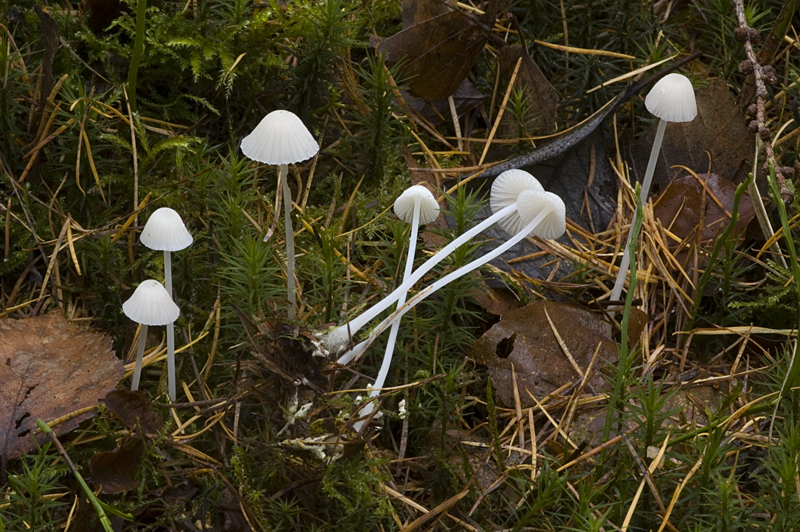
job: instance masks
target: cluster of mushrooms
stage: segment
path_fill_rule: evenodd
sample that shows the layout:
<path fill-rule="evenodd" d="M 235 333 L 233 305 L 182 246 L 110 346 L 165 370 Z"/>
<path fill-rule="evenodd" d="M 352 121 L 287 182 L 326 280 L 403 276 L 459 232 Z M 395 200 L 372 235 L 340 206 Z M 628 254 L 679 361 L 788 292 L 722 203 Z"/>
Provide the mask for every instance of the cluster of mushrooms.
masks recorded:
<path fill-rule="evenodd" d="M 172 209 L 164 207 L 156 210 L 149 218 L 142 231 L 140 238 L 142 244 L 151 249 L 164 251 L 164 270 L 165 286 L 153 279 L 148 279 L 140 284 L 129 299 L 123 305 L 123 312 L 132 320 L 140 324 L 138 336 L 137 354 L 131 390 L 138 390 L 142 370 L 144 350 L 149 326 L 167 326 L 168 387 L 171 401 L 176 402 L 176 386 L 174 340 L 174 323 L 180 315 L 180 310 L 173 298 L 171 267 L 171 252 L 187 248 L 193 241 L 179 214 Z"/>
<path fill-rule="evenodd" d="M 535 236 L 545 239 L 558 239 L 566 230 L 565 205 L 557 195 L 546 191 L 531 174 L 522 170 L 512 169 L 499 175 L 492 184 L 490 200 L 492 215 L 443 247 L 415 270 L 413 266 L 419 226 L 434 221 L 440 212 L 438 204 L 431 191 L 420 185 L 409 187 L 395 202 L 394 209 L 397 216 L 411 225 L 409 249 L 402 283 L 393 292 L 369 309 L 347 323 L 319 334 L 321 346 L 330 354 L 338 355 L 338 364 L 348 364 L 362 355 L 380 333 L 392 327 L 381 367 L 370 393 L 370 400 L 364 404 L 355 427 L 358 431 L 373 416 L 375 401 L 387 377 L 402 316 L 421 301 L 442 287 L 497 257 L 526 237 Z M 123 307 L 124 313 L 141 325 L 132 389 L 138 389 L 147 326 L 167 325 L 169 389 L 170 400 L 175 401 L 174 342 L 173 324 L 180 312 L 172 297 L 170 265 L 170 252 L 186 248 L 193 241 L 178 214 L 171 209 L 161 208 L 153 214 L 143 229 L 140 241 L 149 248 L 164 250 L 166 288 L 154 280 L 143 281 Z M 294 270 L 295 256 L 291 217 L 292 201 L 288 183 L 288 165 L 309 159 L 318 152 L 318 144 L 299 118 L 291 112 L 282 110 L 269 113 L 241 143 L 243 154 L 254 161 L 279 166 L 279 200 L 283 199 L 285 223 L 288 319 L 295 319 L 297 308 Z M 667 122 L 691 121 L 697 113 L 692 84 L 681 74 L 670 74 L 658 82 L 647 96 L 646 105 L 649 111 L 661 118 L 641 192 L 641 201 L 645 203 Z M 512 236 L 492 251 L 453 271 L 420 290 L 406 302 L 408 291 L 449 254 L 495 223 Z M 352 347 L 351 340 L 360 329 L 396 303 L 396 311 L 374 328 L 364 340 Z M 625 252 L 612 299 L 618 299 L 625 279 L 630 258 Z"/>

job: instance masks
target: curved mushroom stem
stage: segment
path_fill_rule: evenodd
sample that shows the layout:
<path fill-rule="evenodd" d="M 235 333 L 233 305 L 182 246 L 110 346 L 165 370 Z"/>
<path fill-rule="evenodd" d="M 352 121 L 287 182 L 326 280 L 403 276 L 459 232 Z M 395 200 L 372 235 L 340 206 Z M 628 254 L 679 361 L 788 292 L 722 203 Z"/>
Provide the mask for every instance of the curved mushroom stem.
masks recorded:
<path fill-rule="evenodd" d="M 660 119 L 657 129 L 648 163 L 642 185 L 640 194 L 641 206 L 646 205 L 648 195 L 664 136 L 667 121 Z M 611 301 L 616 301 L 620 299 L 624 284 L 628 271 L 631 259 L 629 247 L 632 233 L 633 225 L 631 225 L 625 246 L 623 256 L 610 298 Z M 632 219 L 636 219 L 637 212 L 635 208 Z"/>
<path fill-rule="evenodd" d="M 296 316 L 296 290 L 294 277 L 295 263 L 295 252 L 293 227 L 291 219 L 292 201 L 291 193 L 288 184 L 288 165 L 282 163 L 279 170 L 279 179 L 282 185 L 282 191 L 284 206 L 285 232 L 287 263 L 287 292 L 289 304 L 288 317 L 290 320 L 294 320 Z"/>
<path fill-rule="evenodd" d="M 405 293 L 431 269 L 453 251 L 479 233 L 501 219 L 517 210 L 517 203 L 514 202 L 486 219 L 452 241 L 415 270 L 412 275 L 390 294 L 353 320 L 326 333 L 323 339 L 324 344 L 329 351 L 338 352 L 346 346 L 350 336 L 355 334 L 362 327 L 399 299 L 400 295 Z M 343 364 L 350 360 L 343 357 L 337 361 Z"/>
<path fill-rule="evenodd" d="M 399 331 L 400 318 L 392 324 L 392 326 L 382 364 L 369 397 L 374 397 L 378 395 L 385 382 L 390 367 L 397 336 Z M 409 280 L 412 274 L 415 254 L 419 223 L 420 204 L 420 200 L 417 200 L 414 205 L 411 233 L 409 240 L 409 247 L 403 280 L 401 287 Z M 369 416 L 375 408 L 375 401 L 366 404 L 360 416 Z M 399 296 L 397 302 L 397 309 L 401 308 L 405 302 L 408 291 L 406 288 Z M 359 421 L 354 424 L 355 431 L 359 431 L 363 425 L 365 421 Z"/>
<path fill-rule="evenodd" d="M 170 400 L 176 402 L 176 385 L 175 364 L 174 341 L 174 321 L 167 325 L 167 346 L 168 368 L 168 385 Z M 172 288 L 171 261 L 171 252 L 168 250 L 164 250 L 164 259 L 165 287 L 170 297 L 174 300 Z"/>
<path fill-rule="evenodd" d="M 484 264 L 492 260 L 506 251 L 528 235 L 538 226 L 551 211 L 550 209 L 543 209 L 518 233 L 507 241 L 490 252 L 441 278 L 425 289 L 417 294 L 403 306 L 381 322 L 370 334 L 368 338 L 353 347 L 351 351 L 356 353 L 349 358 L 355 358 L 366 350 L 377 337 L 390 325 L 399 320 L 407 312 L 423 300 L 450 282 L 459 278 L 469 273 Z M 340 360 L 351 353 L 347 352 Z"/>
<path fill-rule="evenodd" d="M 147 324 L 140 324 L 137 349 L 137 354 L 131 389 L 133 391 L 138 390 L 142 369 L 144 348 L 145 348 L 148 326 Z"/>

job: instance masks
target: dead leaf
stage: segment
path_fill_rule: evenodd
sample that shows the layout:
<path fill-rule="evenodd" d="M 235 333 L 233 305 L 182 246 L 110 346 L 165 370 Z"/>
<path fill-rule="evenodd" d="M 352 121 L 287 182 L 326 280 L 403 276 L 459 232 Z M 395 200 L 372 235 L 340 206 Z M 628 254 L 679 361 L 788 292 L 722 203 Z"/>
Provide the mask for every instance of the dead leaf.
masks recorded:
<path fill-rule="evenodd" d="M 136 473 L 143 456 L 144 445 L 141 440 L 134 438 L 125 438 L 115 451 L 97 453 L 89 460 L 89 467 L 91 474 L 91 481 L 97 490 L 99 487 L 102 494 L 117 494 L 127 491 L 135 490 L 140 483 L 136 478 Z"/>
<path fill-rule="evenodd" d="M 118 417 L 129 431 L 141 430 L 147 435 L 156 435 L 160 432 L 164 425 L 163 421 L 153 409 L 148 395 L 143 391 L 134 391 L 118 389 L 108 393 L 105 398 L 105 403 L 108 409 Z"/>
<path fill-rule="evenodd" d="M 503 47 L 499 53 L 500 76 L 499 86 L 505 91 L 518 60 L 522 59 L 518 73 L 513 87 L 518 90 L 522 90 L 535 114 L 529 125 L 528 133 L 532 135 L 548 135 L 554 133 L 559 96 L 556 90 L 542 73 L 538 66 L 521 45 Z M 516 131 L 516 128 L 506 124 L 500 132 L 503 137 L 510 136 L 516 136 L 516 133 L 509 135 L 510 130 Z"/>
<path fill-rule="evenodd" d="M 664 227 L 681 240 L 668 242 L 673 249 L 684 239 L 695 232 L 700 220 L 701 210 L 705 210 L 702 218 L 703 224 L 702 243 L 708 245 L 728 226 L 733 205 L 736 185 L 719 175 L 713 174 L 698 174 L 699 179 L 707 183 L 707 190 L 703 201 L 704 186 L 694 176 L 690 175 L 674 180 L 659 197 L 654 206 L 654 214 Z M 754 207 L 746 193 L 739 205 L 739 219 L 734 229 L 742 234 L 754 215 Z M 676 257 L 679 263 L 683 264 L 686 253 L 681 251 Z"/>
<path fill-rule="evenodd" d="M 406 91 L 401 91 L 410 107 L 431 124 L 437 126 L 445 122 L 452 123 L 452 116 L 448 98 L 428 102 L 415 98 Z M 456 111 L 456 115 L 460 118 L 483 103 L 488 98 L 466 77 L 452 95 Z"/>
<path fill-rule="evenodd" d="M 730 93 L 724 81 L 716 81 L 697 93 L 698 116 L 692 121 L 685 123 L 671 123 L 667 125 L 664 139 L 653 181 L 659 185 L 660 190 L 664 190 L 676 173 L 670 168 L 675 165 L 683 165 L 698 172 L 708 172 L 710 156 L 711 171 L 734 182 L 741 182 L 750 170 L 749 160 L 754 150 L 753 135 L 747 130 L 745 120 Z M 651 131 L 634 144 L 634 169 L 639 179 L 643 178 L 656 128 L 655 122 Z"/>
<path fill-rule="evenodd" d="M 123 362 L 115 357 L 110 336 L 94 332 L 67 322 L 59 309 L 42 316 L 18 320 L 0 319 L 0 426 L 0 455 L 5 459 L 12 459 L 35 448 L 30 434 L 36 430 L 35 419 L 40 418 L 49 422 L 97 404 L 119 381 L 123 373 Z M 53 430 L 59 435 L 67 433 L 77 427 L 80 422 L 94 415 L 93 410 L 79 414 L 53 426 Z"/>
<path fill-rule="evenodd" d="M 564 303 L 548 301 L 535 301 L 520 309 L 509 311 L 502 315 L 501 320 L 475 342 L 467 355 L 479 364 L 486 365 L 499 399 L 506 407 L 514 406 L 512 371 L 512 363 L 516 374 L 520 400 L 523 407 L 536 406 L 530 395 L 538 400 L 562 386 L 580 378 L 558 341 L 553 331 L 554 326 L 570 354 L 582 371 L 586 370 L 598 345 L 600 350 L 593 369 L 594 376 L 587 383 L 599 390 L 605 385 L 599 371 L 604 364 L 616 362 L 618 355 L 615 342 L 606 336 L 606 323 L 596 315 L 582 308 Z M 641 329 L 630 326 L 629 337 L 633 343 L 640 337 Z M 637 325 L 645 320 L 636 320 Z"/>
<path fill-rule="evenodd" d="M 519 308 L 520 302 L 516 294 L 506 286 L 498 286 L 494 287 L 488 285 L 484 276 L 479 273 L 475 277 L 475 282 L 472 286 L 470 292 L 470 296 L 490 314 L 497 316 L 503 315 L 508 312 Z"/>
<path fill-rule="evenodd" d="M 446 98 L 454 93 L 478 59 L 480 53 L 487 41 L 488 29 L 485 25 L 459 10 L 433 0 L 427 0 L 423 3 L 435 5 L 424 7 L 417 6 L 414 14 L 405 18 L 406 22 L 414 22 L 379 45 L 379 52 L 385 52 L 387 62 L 402 61 L 400 69 L 408 84 L 411 93 L 429 102 Z M 433 13 L 439 13 L 423 21 L 418 19 Z M 494 15 L 488 13 L 484 18 L 494 20 Z"/>
<path fill-rule="evenodd" d="M 404 29 L 423 22 L 441 14 L 448 13 L 455 4 L 454 0 L 403 0 L 401 3 L 403 27 Z"/>

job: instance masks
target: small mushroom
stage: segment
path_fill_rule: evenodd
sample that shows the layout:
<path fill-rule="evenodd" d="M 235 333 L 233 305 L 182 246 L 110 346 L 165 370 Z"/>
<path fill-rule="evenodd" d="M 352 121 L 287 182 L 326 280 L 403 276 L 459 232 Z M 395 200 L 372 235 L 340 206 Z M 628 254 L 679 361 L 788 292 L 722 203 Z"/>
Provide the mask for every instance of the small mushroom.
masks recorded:
<path fill-rule="evenodd" d="M 648 195 L 664 136 L 667 122 L 688 122 L 693 120 L 697 114 L 697 109 L 694 90 L 689 79 L 681 74 L 673 73 L 665 76 L 656 83 L 646 97 L 645 105 L 649 112 L 660 118 L 641 188 L 640 199 L 642 206 L 646 203 Z M 630 262 L 629 246 L 631 237 L 631 231 L 624 249 L 623 256 L 613 290 L 610 299 L 615 302 L 620 298 Z M 635 211 L 632 219 L 636 218 Z"/>
<path fill-rule="evenodd" d="M 165 289 L 172 299 L 171 252 L 184 249 L 193 243 L 193 238 L 186 228 L 179 214 L 171 208 L 164 207 L 156 210 L 150 217 L 143 228 L 140 238 L 141 242 L 147 247 L 154 250 L 162 250 L 164 255 Z M 170 401 L 176 401 L 175 357 L 174 350 L 174 321 L 167 324 L 168 380 Z"/>
<path fill-rule="evenodd" d="M 411 233 L 409 241 L 409 249 L 406 262 L 402 286 L 409 280 L 412 274 L 419 225 L 433 222 L 439 214 L 439 207 L 432 193 L 426 188 L 420 185 L 415 185 L 405 190 L 395 201 L 394 210 L 398 217 L 411 224 Z M 377 396 L 384 384 L 390 368 L 395 344 L 399 329 L 400 319 L 393 323 L 382 363 L 369 397 Z M 367 404 L 362 412 L 362 416 L 368 416 L 374 409 L 375 402 L 373 401 Z M 400 293 L 397 303 L 399 309 L 405 302 L 408 289 Z M 355 423 L 355 430 L 360 430 L 363 422 Z"/>
<path fill-rule="evenodd" d="M 281 184 L 284 206 L 287 264 L 287 287 L 289 306 L 289 319 L 294 319 L 296 315 L 296 292 L 294 279 L 295 259 L 294 234 L 291 219 L 292 200 L 288 182 L 288 165 L 304 161 L 314 156 L 318 151 L 318 144 L 300 119 L 293 112 L 282 110 L 270 112 L 249 135 L 242 140 L 241 147 L 243 154 L 253 160 L 270 165 L 279 165 L 279 180 Z"/>
<path fill-rule="evenodd" d="M 347 345 L 349 338 L 370 321 L 397 301 L 401 294 L 406 292 L 430 270 L 453 251 L 498 221 L 509 218 L 509 223 L 515 223 L 518 218 L 516 199 L 523 190 L 543 190 L 541 184 L 530 173 L 514 169 L 502 173 L 495 180 L 492 186 L 490 203 L 494 214 L 449 243 L 415 270 L 408 280 L 404 280 L 401 286 L 371 308 L 351 321 L 327 332 L 322 337 L 323 344 L 328 351 L 338 353 Z M 339 359 L 338 363 L 347 363 L 353 358 L 346 356 Z"/>
<path fill-rule="evenodd" d="M 175 304 L 167 290 L 156 280 L 149 279 L 142 282 L 136 289 L 131 297 L 122 306 L 124 314 L 132 320 L 140 324 L 140 329 L 137 350 L 137 354 L 131 390 L 138 390 L 141 375 L 143 355 L 147 336 L 148 326 L 158 326 L 172 324 L 180 315 L 179 307 Z"/>

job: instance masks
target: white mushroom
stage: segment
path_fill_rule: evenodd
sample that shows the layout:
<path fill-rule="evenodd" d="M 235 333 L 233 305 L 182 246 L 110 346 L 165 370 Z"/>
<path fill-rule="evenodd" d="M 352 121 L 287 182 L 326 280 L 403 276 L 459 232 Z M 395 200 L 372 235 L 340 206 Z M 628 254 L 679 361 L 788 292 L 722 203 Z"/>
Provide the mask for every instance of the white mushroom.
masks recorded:
<path fill-rule="evenodd" d="M 411 224 L 411 233 L 409 241 L 409 247 L 403 280 L 403 285 L 409 280 L 412 274 L 419 225 L 433 222 L 439 214 L 439 207 L 432 193 L 426 188 L 420 185 L 416 185 L 407 189 L 395 200 L 394 211 L 398 217 Z M 381 367 L 369 397 L 377 396 L 384 384 L 390 368 L 395 344 L 399 329 L 400 320 L 396 320 L 392 326 Z M 368 416 L 375 409 L 375 400 L 367 404 L 362 412 L 362 416 Z M 408 289 L 400 293 L 397 302 L 397 308 L 401 307 L 405 302 Z M 359 431 L 364 422 L 357 422 L 355 427 Z"/>
<path fill-rule="evenodd" d="M 279 165 L 279 180 L 281 184 L 284 206 L 287 262 L 287 287 L 289 306 L 289 319 L 294 319 L 296 315 L 296 292 L 294 279 L 295 259 L 294 234 L 291 219 L 292 200 L 288 182 L 288 164 L 293 164 L 312 158 L 318 151 L 318 144 L 300 119 L 293 112 L 282 110 L 270 112 L 249 135 L 242 140 L 241 147 L 243 154 L 253 160 L 270 165 Z"/>
<path fill-rule="evenodd" d="M 179 214 L 171 208 L 162 207 L 156 210 L 149 218 L 142 231 L 140 238 L 142 244 L 151 249 L 163 251 L 164 257 L 165 286 L 167 294 L 172 297 L 171 252 L 184 249 L 193 243 L 193 238 L 186 228 Z M 169 393 L 170 399 L 174 402 L 176 398 L 175 360 L 174 349 L 174 321 L 167 324 L 168 374 Z"/>
<path fill-rule="evenodd" d="M 646 202 L 663 140 L 667 122 L 688 122 L 693 120 L 697 114 L 697 109 L 693 87 L 689 79 L 680 74 L 673 73 L 665 76 L 656 83 L 648 94 L 645 100 L 645 105 L 649 112 L 660 118 L 647 167 L 640 191 L 640 201 L 643 207 Z M 631 258 L 629 247 L 633 225 L 632 223 L 624 250 L 620 266 L 610 298 L 613 302 L 620 299 Z M 636 220 L 636 210 L 632 217 Z"/>
<path fill-rule="evenodd" d="M 167 325 L 173 323 L 180 315 L 180 309 L 174 302 L 165 288 L 158 281 L 150 279 L 142 282 L 136 289 L 131 297 L 123 304 L 122 308 L 125 315 L 135 322 L 141 324 L 137 349 L 137 354 L 131 390 L 137 390 L 139 385 L 142 367 L 142 362 L 148 327 L 153 326 Z"/>

